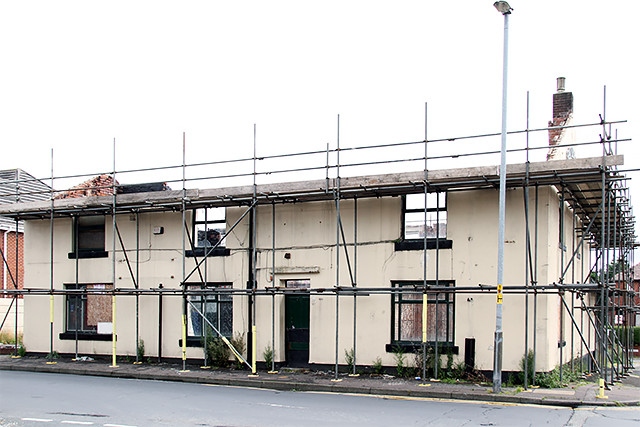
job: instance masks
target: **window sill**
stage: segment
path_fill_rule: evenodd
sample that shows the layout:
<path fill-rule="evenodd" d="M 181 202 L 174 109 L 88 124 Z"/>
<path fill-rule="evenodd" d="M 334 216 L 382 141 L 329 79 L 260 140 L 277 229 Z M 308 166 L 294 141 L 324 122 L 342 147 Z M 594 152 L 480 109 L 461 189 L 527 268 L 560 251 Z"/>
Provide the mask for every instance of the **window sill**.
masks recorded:
<path fill-rule="evenodd" d="M 230 250 L 226 248 L 222 248 L 218 247 L 218 248 L 208 250 L 207 256 L 211 257 L 215 257 L 230 256 Z M 204 257 L 206 248 L 201 246 L 200 248 L 196 248 L 192 250 L 185 250 L 185 257 Z"/>
<path fill-rule="evenodd" d="M 385 349 L 387 353 L 394 353 L 399 346 L 405 353 L 413 353 L 422 349 L 422 342 L 396 342 L 398 343 L 386 344 Z M 452 343 L 448 343 L 438 342 L 438 349 L 441 354 L 448 353 L 449 351 L 453 354 L 458 355 L 459 353 L 459 347 L 454 345 Z M 431 349 L 435 348 L 435 342 L 427 342 L 426 346 Z"/>
<path fill-rule="evenodd" d="M 424 239 L 408 239 L 406 240 L 402 240 L 395 242 L 395 251 L 402 251 L 425 250 Z M 441 239 L 429 238 L 426 242 L 426 250 L 445 249 L 452 249 L 452 240 L 446 239 Z"/>
<path fill-rule="evenodd" d="M 112 334 L 99 334 L 91 332 L 78 332 L 76 336 L 76 331 L 72 331 L 59 334 L 59 340 L 75 340 L 77 335 L 78 341 L 112 341 Z"/>
<path fill-rule="evenodd" d="M 102 258 L 106 258 L 110 255 L 107 251 L 101 250 L 88 250 L 86 251 L 79 251 L 77 258 L 79 259 Z M 68 255 L 68 259 L 76 259 L 76 253 L 71 251 Z"/>
<path fill-rule="evenodd" d="M 187 337 L 186 343 L 186 347 L 201 348 L 205 347 L 204 346 L 204 338 L 202 337 L 198 337 L 194 336 L 192 337 Z M 178 339 L 178 346 L 182 348 L 182 339 Z"/>

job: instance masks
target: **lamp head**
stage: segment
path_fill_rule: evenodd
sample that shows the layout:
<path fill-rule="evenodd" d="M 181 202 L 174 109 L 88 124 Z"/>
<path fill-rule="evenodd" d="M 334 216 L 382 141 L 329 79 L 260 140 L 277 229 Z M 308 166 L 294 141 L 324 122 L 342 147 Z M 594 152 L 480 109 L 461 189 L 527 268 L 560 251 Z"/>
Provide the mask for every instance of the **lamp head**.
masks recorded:
<path fill-rule="evenodd" d="M 507 1 L 495 1 L 493 5 L 498 11 L 504 15 L 511 14 L 512 9 Z"/>

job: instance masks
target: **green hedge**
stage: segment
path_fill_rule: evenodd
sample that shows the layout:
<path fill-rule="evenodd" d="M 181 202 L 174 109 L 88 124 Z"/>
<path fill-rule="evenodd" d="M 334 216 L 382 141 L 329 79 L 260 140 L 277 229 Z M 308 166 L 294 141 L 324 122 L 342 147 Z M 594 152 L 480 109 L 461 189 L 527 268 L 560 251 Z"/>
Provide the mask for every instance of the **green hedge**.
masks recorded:
<path fill-rule="evenodd" d="M 640 346 L 640 326 L 636 326 L 634 327 L 630 327 L 631 331 L 631 335 L 632 345 Z M 621 327 L 615 327 L 614 329 L 616 333 L 621 339 L 622 343 L 626 341 L 627 328 Z"/>

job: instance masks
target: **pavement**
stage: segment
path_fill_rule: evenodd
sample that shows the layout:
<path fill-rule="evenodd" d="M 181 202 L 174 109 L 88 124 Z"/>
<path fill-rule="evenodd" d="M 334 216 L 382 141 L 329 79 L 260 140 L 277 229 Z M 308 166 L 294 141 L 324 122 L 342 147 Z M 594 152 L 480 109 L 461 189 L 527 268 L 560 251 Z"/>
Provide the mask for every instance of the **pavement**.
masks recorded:
<path fill-rule="evenodd" d="M 195 365 L 187 365 L 184 371 L 181 363 L 147 363 L 137 364 L 120 361 L 118 367 L 111 366 L 110 361 L 83 357 L 76 361 L 63 357 L 50 364 L 45 358 L 35 356 L 15 357 L 8 355 L 0 355 L 0 370 L 24 371 L 99 376 L 134 379 L 184 382 L 228 386 L 236 386 L 288 391 L 304 391 L 342 393 L 396 397 L 425 398 L 560 406 L 564 407 L 597 406 L 640 406 L 640 359 L 635 359 L 634 368 L 618 382 L 605 388 L 603 397 L 598 397 L 600 389 L 597 382 L 584 381 L 558 389 L 531 388 L 524 390 L 520 387 L 502 387 L 502 393 L 493 393 L 491 383 L 471 383 L 465 382 L 447 383 L 434 380 L 426 381 L 398 378 L 388 375 L 369 375 L 351 376 L 340 373 L 336 381 L 334 373 L 282 368 L 278 373 L 259 372 L 253 377 L 248 370 L 218 369 L 205 369 Z"/>

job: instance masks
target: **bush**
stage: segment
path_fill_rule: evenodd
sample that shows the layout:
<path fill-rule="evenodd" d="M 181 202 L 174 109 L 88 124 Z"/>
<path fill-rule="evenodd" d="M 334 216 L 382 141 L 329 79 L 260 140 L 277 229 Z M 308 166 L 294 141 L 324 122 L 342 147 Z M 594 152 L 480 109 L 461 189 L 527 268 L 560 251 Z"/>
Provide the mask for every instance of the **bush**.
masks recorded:
<path fill-rule="evenodd" d="M 16 341 L 15 336 L 12 332 L 6 332 L 2 331 L 4 332 L 0 332 L 0 343 L 7 344 L 15 344 Z M 22 342 L 22 333 L 18 333 L 18 342 Z"/>
<path fill-rule="evenodd" d="M 510 376 L 510 381 L 515 385 L 519 385 L 524 384 L 524 361 L 526 356 L 527 360 L 528 380 L 527 385 L 533 385 L 535 377 L 535 384 L 543 388 L 560 388 L 564 387 L 569 383 L 577 381 L 581 378 L 582 373 L 579 368 L 580 364 L 578 358 L 573 361 L 562 365 L 562 379 L 560 376 L 560 367 L 556 366 L 552 371 L 548 372 L 538 373 L 534 375 L 534 370 L 533 366 L 534 360 L 534 355 L 531 349 L 527 355 L 522 357 L 520 364 L 521 371 L 515 375 Z"/>
<path fill-rule="evenodd" d="M 239 354 L 244 356 L 246 349 L 246 344 L 245 339 L 243 333 L 236 333 L 229 341 Z M 236 358 L 236 369 L 243 369 L 245 365 L 242 361 Z M 228 348 L 229 352 L 232 351 Z"/>
<path fill-rule="evenodd" d="M 273 350 L 270 345 L 269 345 L 264 349 L 263 354 L 263 358 L 264 358 L 267 369 L 271 369 L 273 365 L 274 355 L 274 354 Z"/>
<path fill-rule="evenodd" d="M 214 366 L 219 367 L 227 367 L 229 363 L 229 359 L 231 355 L 231 351 L 227 344 L 223 341 L 221 337 L 216 337 L 208 340 L 206 349 L 208 358 Z"/>
<path fill-rule="evenodd" d="M 139 339 L 137 349 L 136 348 L 137 353 L 137 357 L 140 361 L 144 359 L 145 353 L 145 345 L 143 340 L 141 339 Z"/>
<path fill-rule="evenodd" d="M 348 367 L 348 372 L 351 373 L 354 371 L 355 356 L 355 352 L 353 348 L 349 349 L 351 350 L 344 350 L 345 354 L 345 361 Z"/>
<path fill-rule="evenodd" d="M 375 374 L 379 375 L 383 374 L 384 370 L 382 363 L 382 361 L 380 357 L 377 357 L 374 361 L 372 367 L 374 375 Z"/>
<path fill-rule="evenodd" d="M 627 334 L 630 334 L 631 346 L 640 346 L 640 326 L 626 327 L 622 327 L 616 326 L 614 329 L 616 335 L 623 345 L 625 345 L 627 341 Z"/>
<path fill-rule="evenodd" d="M 526 377 L 526 383 L 529 385 L 533 384 L 534 374 L 534 354 L 533 350 L 529 350 L 526 355 L 522 357 L 519 365 L 520 367 L 520 371 L 518 374 L 518 380 L 519 384 L 525 384 L 525 375 Z M 527 371 L 525 374 L 525 359 L 527 366 Z"/>
<path fill-rule="evenodd" d="M 393 352 L 394 350 L 394 358 L 396 366 L 396 373 L 398 377 L 405 377 L 407 368 L 406 363 L 404 349 L 399 346 L 395 346 Z"/>

